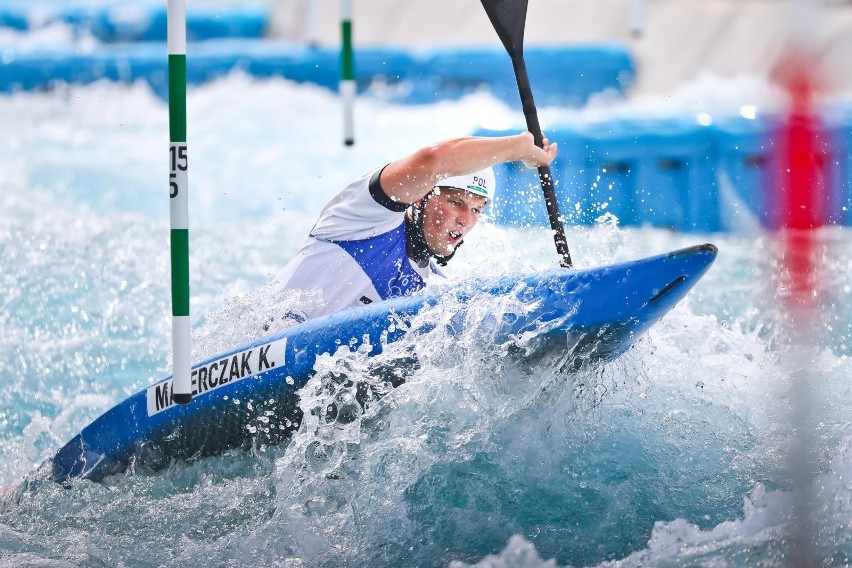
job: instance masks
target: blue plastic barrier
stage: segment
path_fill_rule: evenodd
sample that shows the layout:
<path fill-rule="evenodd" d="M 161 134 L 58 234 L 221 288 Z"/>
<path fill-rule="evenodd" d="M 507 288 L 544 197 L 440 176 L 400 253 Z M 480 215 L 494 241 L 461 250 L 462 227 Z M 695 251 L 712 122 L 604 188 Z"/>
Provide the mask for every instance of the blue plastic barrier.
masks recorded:
<path fill-rule="evenodd" d="M 566 223 L 589 225 L 608 212 L 615 215 L 623 226 L 647 225 L 684 231 L 713 232 L 757 225 L 772 229 L 781 226 L 782 142 L 779 118 L 767 117 L 757 120 L 725 117 L 716 119 L 713 126 L 701 126 L 691 121 L 655 120 L 575 124 L 550 129 L 546 135 L 561 146 L 558 158 L 551 164 L 560 211 Z M 815 191 L 824 196 L 823 217 L 825 224 L 852 225 L 852 112 L 822 120 L 817 142 Z M 495 168 L 500 188 L 490 213 L 495 222 L 502 225 L 546 227 L 549 223 L 536 171 L 517 164 L 506 164 Z M 520 128 L 511 130 L 480 130 L 479 134 L 500 135 L 519 132 Z"/>
<path fill-rule="evenodd" d="M 836 161 L 836 165 L 831 182 L 833 188 L 831 202 L 829 208 L 829 218 L 831 222 L 847 226 L 852 226 L 852 107 L 847 114 L 839 119 L 836 123 L 832 124 L 832 137 L 833 151 Z"/>
<path fill-rule="evenodd" d="M 778 210 L 779 204 L 778 183 L 781 165 L 778 149 L 778 121 L 768 119 L 758 120 L 750 120 L 739 118 L 724 118 L 716 121 L 714 129 L 719 159 L 718 168 L 722 183 L 729 184 L 736 194 L 739 203 L 733 204 L 733 214 L 753 216 L 762 226 L 773 228 L 777 228 L 779 224 Z"/>
<path fill-rule="evenodd" d="M 574 125 L 545 133 L 560 146 L 560 154 L 551 166 L 561 213 L 567 223 L 590 225 L 607 212 L 615 216 L 623 226 L 649 225 L 684 231 L 712 232 L 722 229 L 715 168 L 716 156 L 712 133 L 706 128 L 692 122 L 670 121 L 619 121 L 603 124 Z M 536 171 L 514 164 L 498 167 L 498 181 L 503 184 L 494 204 L 493 217 L 497 223 L 515 226 L 546 226 L 548 223 Z M 490 134 L 503 134 L 517 131 L 481 131 Z"/>
<path fill-rule="evenodd" d="M 102 42 L 148 41 L 166 41 L 167 3 L 125 2 L 113 2 L 104 4 L 17 1 L 0 6 L 0 25 L 20 30 L 27 30 L 55 23 L 66 23 L 80 33 L 89 33 Z M 246 6 L 201 7 L 189 5 L 186 14 L 187 39 L 191 41 L 225 37 L 258 38 L 263 35 L 270 19 L 267 8 Z"/>
<path fill-rule="evenodd" d="M 771 116 L 761 120 L 725 119 L 718 121 L 715 128 L 719 153 L 719 171 L 722 183 L 730 183 L 739 199 L 747 210 L 740 213 L 753 215 L 763 226 L 774 229 L 779 228 L 782 221 L 781 208 L 783 204 L 781 197 L 783 177 L 781 122 L 779 117 Z M 852 196 L 852 157 L 852 121 L 834 119 L 821 119 L 817 145 L 819 150 L 816 157 L 818 174 L 814 182 L 814 192 L 824 197 L 822 216 L 826 224 L 850 225 L 852 218 L 849 213 Z"/>
<path fill-rule="evenodd" d="M 631 56 L 623 46 L 613 45 L 546 47 L 529 47 L 525 49 L 525 61 L 530 80 L 536 87 L 536 101 L 539 106 L 552 105 L 581 106 L 591 95 L 609 90 L 620 94 L 629 89 L 635 78 L 635 70 Z M 504 50 L 493 48 L 459 48 L 414 54 L 413 68 L 405 75 L 414 82 L 415 89 L 406 102 L 430 102 L 436 93 L 443 93 L 445 97 L 459 96 L 486 87 L 497 96 L 516 107 L 520 101 L 512 65 Z"/>
<path fill-rule="evenodd" d="M 17 9 L 14 7 L 0 7 L 0 27 L 9 28 L 22 31 L 26 30 L 30 28 L 30 20 L 24 10 Z"/>
<path fill-rule="evenodd" d="M 492 89 L 495 94 L 517 105 L 518 96 L 509 59 L 501 47 L 490 50 L 447 50 L 440 53 L 414 54 L 398 49 L 360 49 L 355 52 L 356 80 L 362 93 L 368 89 L 389 100 L 406 103 L 429 103 L 459 96 L 474 89 Z M 54 82 L 87 83 L 100 79 L 123 81 L 146 80 L 159 95 L 165 97 L 167 93 L 167 61 L 165 45 L 160 43 L 103 45 L 86 54 L 58 48 L 29 53 L 6 49 L 0 67 L 0 92 L 49 88 Z M 309 47 L 283 42 L 241 40 L 214 40 L 190 45 L 187 55 L 187 80 L 189 84 L 198 84 L 220 77 L 238 69 L 259 77 L 281 76 L 294 81 L 311 82 L 336 90 L 340 79 L 340 55 L 338 49 Z M 626 53 L 612 48 L 560 47 L 533 49 L 526 55 L 530 76 L 535 79 L 543 100 L 566 105 L 585 102 L 592 93 L 605 89 L 621 91 L 633 75 L 632 63 Z M 569 84 L 563 84 L 557 77 L 571 77 Z"/>

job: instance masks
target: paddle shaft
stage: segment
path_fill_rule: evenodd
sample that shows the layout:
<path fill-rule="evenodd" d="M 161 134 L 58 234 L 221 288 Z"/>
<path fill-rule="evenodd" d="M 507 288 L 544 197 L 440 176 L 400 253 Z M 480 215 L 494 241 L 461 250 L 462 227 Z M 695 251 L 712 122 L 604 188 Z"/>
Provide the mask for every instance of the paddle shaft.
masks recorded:
<path fill-rule="evenodd" d="M 549 166 L 538 167 L 540 182 L 557 252 L 560 257 L 560 265 L 565 268 L 572 268 L 572 262 L 563 225 L 561 220 L 558 203 L 555 192 L 552 173 Z M 522 53 L 518 49 L 513 52 L 509 52 L 513 66 L 528 130 L 533 134 L 535 143 L 538 147 L 543 147 L 543 135 L 538 119 L 537 112 Z"/>

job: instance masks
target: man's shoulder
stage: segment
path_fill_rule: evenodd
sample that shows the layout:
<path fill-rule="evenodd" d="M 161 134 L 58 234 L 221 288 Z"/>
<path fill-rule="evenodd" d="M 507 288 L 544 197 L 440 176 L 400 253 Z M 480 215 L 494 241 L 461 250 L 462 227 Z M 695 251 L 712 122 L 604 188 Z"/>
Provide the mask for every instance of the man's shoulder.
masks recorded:
<path fill-rule="evenodd" d="M 395 213 L 403 212 L 408 208 L 408 204 L 397 200 L 388 195 L 381 184 L 381 174 L 387 166 L 384 166 L 373 171 L 369 178 L 368 185 L 369 192 L 374 201 L 386 209 Z"/>
<path fill-rule="evenodd" d="M 383 192 L 379 183 L 379 179 L 382 168 L 376 168 L 353 182 L 330 202 L 323 210 L 311 233 L 314 237 L 326 240 L 356 240 L 378 235 L 394 229 L 403 222 L 406 206 L 390 200 Z M 389 208 L 389 204 L 395 207 Z"/>

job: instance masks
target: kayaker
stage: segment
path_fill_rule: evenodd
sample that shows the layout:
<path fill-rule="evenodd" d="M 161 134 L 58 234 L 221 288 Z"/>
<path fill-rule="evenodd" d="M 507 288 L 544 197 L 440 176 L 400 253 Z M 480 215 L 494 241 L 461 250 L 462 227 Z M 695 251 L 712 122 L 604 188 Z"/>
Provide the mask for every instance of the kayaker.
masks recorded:
<path fill-rule="evenodd" d="M 524 132 L 517 135 L 498 137 L 465 137 L 439 142 L 370 172 L 353 182 L 325 206 L 311 232 L 295 256 L 274 279 L 277 291 L 301 290 L 307 299 L 292 316 L 297 320 L 307 320 L 358 305 L 409 294 L 424 287 L 430 276 L 441 273 L 436 265 L 445 265 L 453 256 L 465 237 L 476 225 L 483 210 L 495 195 L 496 182 L 492 166 L 498 163 L 520 161 L 529 167 L 549 166 L 557 154 L 557 146 L 544 139 L 542 149 L 536 146 L 530 133 Z"/>

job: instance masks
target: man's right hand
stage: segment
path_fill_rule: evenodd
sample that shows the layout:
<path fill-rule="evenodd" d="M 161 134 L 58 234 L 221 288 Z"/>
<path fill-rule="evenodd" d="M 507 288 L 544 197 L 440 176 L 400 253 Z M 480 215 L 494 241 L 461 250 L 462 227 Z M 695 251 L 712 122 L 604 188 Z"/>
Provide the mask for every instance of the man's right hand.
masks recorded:
<path fill-rule="evenodd" d="M 533 133 L 525 132 L 518 135 L 522 141 L 522 153 L 519 159 L 527 168 L 536 168 L 550 165 L 555 158 L 558 152 L 557 143 L 551 143 L 548 138 L 543 138 L 543 147 L 541 148 L 535 145 Z"/>

